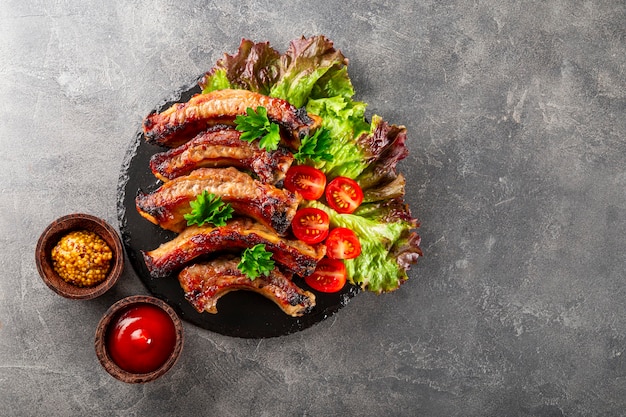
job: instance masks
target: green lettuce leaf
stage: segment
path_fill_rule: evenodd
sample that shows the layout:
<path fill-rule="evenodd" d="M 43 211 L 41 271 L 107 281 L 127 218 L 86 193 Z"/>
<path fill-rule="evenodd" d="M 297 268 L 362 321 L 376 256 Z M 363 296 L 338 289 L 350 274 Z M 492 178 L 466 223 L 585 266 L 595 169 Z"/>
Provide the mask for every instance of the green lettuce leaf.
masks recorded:
<path fill-rule="evenodd" d="M 348 62 L 341 52 L 335 49 L 331 41 L 322 36 L 316 36 L 309 38 L 303 38 L 293 40 L 285 54 L 280 57 L 280 71 L 277 82 L 271 87 L 270 96 L 285 99 L 296 107 L 304 106 L 315 89 L 315 97 L 329 97 L 339 94 L 343 95 L 347 94 L 352 95 L 353 90 L 345 68 Z"/>
<path fill-rule="evenodd" d="M 370 131 L 370 124 L 366 122 L 364 117 L 366 104 L 361 102 L 355 102 L 348 98 L 337 96 L 328 98 L 310 99 L 307 104 L 307 111 L 322 116 L 322 126 L 328 130 L 333 140 L 329 152 L 334 156 L 332 161 L 323 161 L 314 165 L 324 171 L 328 177 L 344 176 L 352 178 L 356 178 L 368 165 L 365 156 L 366 150 L 354 139 Z"/>
<path fill-rule="evenodd" d="M 233 88 L 233 86 L 228 79 L 227 71 L 224 69 L 214 69 L 210 75 L 205 75 L 201 81 L 200 84 L 204 94 L 217 90 L 229 89 Z"/>

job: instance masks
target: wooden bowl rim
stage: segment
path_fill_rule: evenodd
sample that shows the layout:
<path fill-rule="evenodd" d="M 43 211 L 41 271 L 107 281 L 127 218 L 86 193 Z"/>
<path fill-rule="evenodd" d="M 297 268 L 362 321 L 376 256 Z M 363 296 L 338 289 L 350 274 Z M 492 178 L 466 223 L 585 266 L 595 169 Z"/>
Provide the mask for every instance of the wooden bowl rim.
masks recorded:
<path fill-rule="evenodd" d="M 184 333 L 182 321 L 173 308 L 168 304 L 162 300 L 155 297 L 143 295 L 136 295 L 124 298 L 112 305 L 105 313 L 98 324 L 96 330 L 94 343 L 95 347 L 96 355 L 100 363 L 108 373 L 120 381 L 133 384 L 150 382 L 160 377 L 172 368 L 177 361 L 183 348 L 184 340 Z M 148 373 L 134 373 L 124 370 L 117 365 L 110 356 L 106 347 L 106 342 L 107 332 L 112 320 L 116 317 L 118 313 L 124 309 L 136 304 L 150 304 L 159 307 L 169 315 L 173 322 L 176 334 L 176 341 L 174 349 L 167 361 L 160 368 Z"/>
<path fill-rule="evenodd" d="M 124 251 L 120 237 L 116 230 L 109 224 L 101 218 L 85 213 L 74 213 L 60 217 L 48 225 L 39 237 L 35 251 L 36 265 L 39 273 L 46 285 L 57 294 L 70 299 L 93 299 L 103 294 L 115 285 L 122 273 L 124 264 Z M 107 242 L 113 253 L 113 262 L 105 280 L 93 287 L 78 287 L 63 280 L 54 270 L 52 266 L 51 251 L 54 246 L 64 235 L 72 231 L 81 229 L 92 231 L 96 233 Z"/>

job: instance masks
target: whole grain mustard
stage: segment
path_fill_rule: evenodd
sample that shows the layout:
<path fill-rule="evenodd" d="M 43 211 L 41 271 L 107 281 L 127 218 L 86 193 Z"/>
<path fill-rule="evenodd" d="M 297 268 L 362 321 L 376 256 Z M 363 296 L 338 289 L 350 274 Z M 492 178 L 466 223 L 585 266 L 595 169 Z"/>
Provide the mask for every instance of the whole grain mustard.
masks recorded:
<path fill-rule="evenodd" d="M 87 287 L 95 285 L 101 282 L 105 279 L 110 267 L 112 256 L 112 251 L 105 241 L 95 233 L 87 230 L 80 230 L 78 231 L 73 231 L 62 237 L 52 251 L 51 255 L 54 269 L 62 279 L 71 284 L 81 287 Z"/>

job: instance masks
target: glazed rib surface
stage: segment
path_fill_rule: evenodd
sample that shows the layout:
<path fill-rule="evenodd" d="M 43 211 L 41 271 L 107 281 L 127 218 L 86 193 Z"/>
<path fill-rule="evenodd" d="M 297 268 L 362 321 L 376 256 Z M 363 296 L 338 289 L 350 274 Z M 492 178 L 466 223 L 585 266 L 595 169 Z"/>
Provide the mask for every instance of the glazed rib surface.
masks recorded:
<path fill-rule="evenodd" d="M 150 161 L 150 168 L 155 176 L 165 182 L 181 176 L 187 175 L 198 168 L 207 167 L 222 167 L 231 166 L 254 172 L 262 182 L 273 184 L 283 179 L 287 170 L 293 162 L 293 155 L 281 147 L 275 151 L 269 151 L 259 148 L 257 141 L 247 142 L 240 139 L 241 133 L 231 127 L 221 126 L 200 133 L 193 139 L 178 147 L 167 151 L 154 154 Z"/>
<path fill-rule="evenodd" d="M 300 138 L 308 133 L 319 120 L 308 115 L 304 109 L 297 109 L 286 101 L 246 90 L 230 89 L 224 89 L 194 96 L 188 102 L 177 103 L 160 113 L 153 112 L 144 119 L 143 129 L 146 140 L 152 144 L 169 147 L 176 147 L 188 141 L 201 131 L 218 124 L 232 124 L 237 116 L 246 114 L 246 109 L 251 108 L 255 110 L 259 107 L 265 107 L 270 120 L 279 124 L 292 136 L 292 140 L 298 142 Z"/>
<path fill-rule="evenodd" d="M 198 168 L 188 175 L 176 178 L 164 184 L 154 192 L 148 194 L 141 192 L 136 196 L 136 207 L 140 215 L 153 223 L 179 234 L 188 225 L 184 215 L 192 211 L 189 203 L 205 190 L 209 193 L 221 197 L 224 202 L 230 204 L 237 214 L 251 217 L 274 230 L 282 236 L 289 227 L 301 199 L 298 195 L 254 179 L 249 175 L 240 171 L 233 167 L 226 168 Z"/>
<path fill-rule="evenodd" d="M 214 314 L 218 313 L 217 306 L 218 300 L 223 296 L 232 291 L 243 290 L 256 292 L 271 300 L 284 312 L 293 317 L 299 317 L 310 311 L 315 305 L 315 295 L 308 291 L 303 290 L 290 280 L 290 276 L 282 273 L 276 268 L 267 276 L 262 275 L 252 280 L 237 269 L 240 257 L 222 257 L 209 262 L 190 265 L 182 270 L 178 276 L 180 284 L 185 293 L 185 297 L 199 313 L 204 311 Z"/>
<path fill-rule="evenodd" d="M 149 272 L 154 277 L 164 277 L 190 263 L 200 257 L 218 252 L 240 252 L 257 244 L 266 244 L 266 250 L 271 252 L 276 263 L 283 266 L 285 270 L 303 277 L 309 275 L 314 271 L 318 261 L 325 255 L 326 249 L 322 244 L 312 246 L 296 239 L 291 240 L 281 237 L 265 226 L 248 218 L 237 218 L 229 221 L 226 226 L 217 227 L 207 226 L 190 226 L 172 240 L 164 243 L 154 250 L 143 252 L 144 259 Z"/>

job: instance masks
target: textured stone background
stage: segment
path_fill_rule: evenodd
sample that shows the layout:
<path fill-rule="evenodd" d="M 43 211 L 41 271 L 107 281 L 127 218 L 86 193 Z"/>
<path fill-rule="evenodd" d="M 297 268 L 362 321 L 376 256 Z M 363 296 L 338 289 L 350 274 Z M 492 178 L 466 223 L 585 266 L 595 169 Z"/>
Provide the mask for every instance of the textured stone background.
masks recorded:
<path fill-rule="evenodd" d="M 174 415 L 345 416 L 617 416 L 626 414 L 626 236 L 626 4 L 622 1 L 501 2 L 494 0 L 420 1 L 239 1 L 27 1 L 3 0 L 0 9 L 0 239 L 0 415 L 106 416 Z M 148 385 L 130 386 L 117 382 L 101 369 L 93 351 L 93 333 L 100 316 L 117 299 L 146 291 L 130 267 L 114 290 L 94 302 L 69 301 L 55 295 L 39 279 L 32 254 L 39 234 L 53 218 L 76 211 L 93 213 L 117 225 L 115 204 L 118 176 L 125 152 L 144 115 L 165 97 L 209 68 L 225 52 L 235 51 L 242 37 L 269 42 L 281 52 L 294 37 L 325 34 L 347 55 L 358 98 L 370 103 L 369 111 L 408 128 L 410 155 L 400 166 L 410 179 L 407 199 L 419 219 L 426 257 L 411 272 L 411 280 L 398 291 L 384 296 L 361 294 L 330 320 L 288 337 L 265 340 L 232 339 L 187 325 L 184 356 L 164 378 Z"/>

